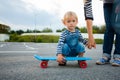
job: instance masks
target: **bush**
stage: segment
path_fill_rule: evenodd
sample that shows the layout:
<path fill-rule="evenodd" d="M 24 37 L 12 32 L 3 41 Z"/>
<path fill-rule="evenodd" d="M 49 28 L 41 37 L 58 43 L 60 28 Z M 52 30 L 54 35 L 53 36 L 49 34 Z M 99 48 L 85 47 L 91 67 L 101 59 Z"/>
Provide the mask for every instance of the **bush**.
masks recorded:
<path fill-rule="evenodd" d="M 101 39 L 95 39 L 96 44 L 103 44 L 103 40 Z"/>
<path fill-rule="evenodd" d="M 55 43 L 59 41 L 58 40 L 59 36 L 47 35 L 40 35 L 35 37 L 38 37 L 36 38 L 36 42 L 51 43 Z"/>
<path fill-rule="evenodd" d="M 10 36 L 10 40 L 9 41 L 11 42 L 18 41 L 19 37 L 17 34 L 11 34 Z"/>
<path fill-rule="evenodd" d="M 7 41 L 14 42 L 33 42 L 46 43 L 57 43 L 59 38 L 59 36 L 49 35 L 37 35 L 35 36 L 31 35 L 27 36 L 29 35 L 25 36 L 18 36 L 17 34 L 14 34 L 10 35 L 10 40 Z M 103 42 L 103 40 L 101 39 L 95 39 L 97 45 L 98 44 L 102 44 Z"/>

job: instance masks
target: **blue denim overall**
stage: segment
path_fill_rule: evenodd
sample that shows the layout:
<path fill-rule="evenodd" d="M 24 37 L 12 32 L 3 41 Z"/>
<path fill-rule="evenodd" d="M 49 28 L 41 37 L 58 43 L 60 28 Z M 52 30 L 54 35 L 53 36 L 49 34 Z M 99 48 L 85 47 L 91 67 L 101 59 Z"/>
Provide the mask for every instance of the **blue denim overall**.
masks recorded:
<path fill-rule="evenodd" d="M 65 39 L 65 43 L 62 49 L 62 52 L 64 56 L 70 57 L 74 57 L 78 55 L 80 53 L 84 53 L 85 51 L 85 45 L 84 47 L 83 43 L 79 42 L 79 32 L 78 31 L 76 32 L 72 32 L 74 33 L 68 32 L 66 33 L 68 34 Z"/>

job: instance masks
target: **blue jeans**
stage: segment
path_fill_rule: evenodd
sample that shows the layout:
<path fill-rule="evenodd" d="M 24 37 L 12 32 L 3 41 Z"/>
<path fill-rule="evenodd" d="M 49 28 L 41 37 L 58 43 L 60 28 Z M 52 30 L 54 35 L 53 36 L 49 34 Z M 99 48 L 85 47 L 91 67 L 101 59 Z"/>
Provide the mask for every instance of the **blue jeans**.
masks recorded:
<path fill-rule="evenodd" d="M 76 34 L 72 34 L 74 35 L 68 35 L 66 38 L 65 44 L 63 45 L 62 50 L 62 54 L 65 56 L 70 57 L 74 57 L 81 53 L 84 53 L 85 51 L 85 47 L 82 42 L 81 44 L 79 41 L 79 36 Z"/>
<path fill-rule="evenodd" d="M 115 24 L 116 24 L 115 19 L 116 18 L 115 11 L 114 12 L 115 8 L 114 5 L 111 3 L 105 3 L 104 6 L 104 17 L 106 25 L 106 29 L 104 35 L 103 51 L 103 56 L 105 56 L 109 58 L 111 58 L 111 53 L 113 45 L 114 39 L 114 33 L 116 35 L 115 42 L 114 59 L 115 58 L 120 58 L 120 40 L 119 42 L 120 38 L 120 28 L 118 30 L 117 28 L 118 32 L 117 30 L 116 32 L 116 28 L 118 27 L 117 25 L 116 27 Z M 119 25 L 119 28 L 120 26 L 120 23 Z"/>

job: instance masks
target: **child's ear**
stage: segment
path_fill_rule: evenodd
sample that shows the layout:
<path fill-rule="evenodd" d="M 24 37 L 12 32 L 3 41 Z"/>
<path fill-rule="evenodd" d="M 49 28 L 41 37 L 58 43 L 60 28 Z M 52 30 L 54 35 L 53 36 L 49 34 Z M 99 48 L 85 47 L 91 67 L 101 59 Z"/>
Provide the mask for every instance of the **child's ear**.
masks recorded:
<path fill-rule="evenodd" d="M 63 19 L 61 20 L 63 24 L 65 24 L 64 20 Z"/>
<path fill-rule="evenodd" d="M 77 19 L 77 23 L 78 25 L 78 21 Z"/>

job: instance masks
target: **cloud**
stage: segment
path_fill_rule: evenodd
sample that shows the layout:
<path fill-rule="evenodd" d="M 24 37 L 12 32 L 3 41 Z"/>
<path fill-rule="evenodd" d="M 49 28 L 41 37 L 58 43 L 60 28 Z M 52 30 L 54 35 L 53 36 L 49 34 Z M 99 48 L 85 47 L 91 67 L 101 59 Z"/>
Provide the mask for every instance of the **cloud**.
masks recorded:
<path fill-rule="evenodd" d="M 30 13 L 26 13 L 26 9 L 24 7 L 25 4 L 21 1 L 19 0 L 12 0 L 14 1 L 6 0 L 7 1 L 3 0 L 2 1 L 0 4 L 1 6 L 0 5 L 1 12 L 0 13 L 1 17 L 0 18 L 4 20 L 5 21 L 10 22 L 8 23 L 20 24 L 24 24 L 28 23 L 30 16 L 31 18 Z"/>
<path fill-rule="evenodd" d="M 11 0 L 1 0 L 0 5 L 0 23 L 3 23 L 8 25 L 12 27 L 12 29 L 26 29 L 24 28 L 33 29 L 35 26 L 38 30 L 40 28 L 42 29 L 46 27 L 48 27 L 54 29 L 60 29 L 64 27 L 62 23 L 61 24 L 61 20 L 63 16 L 66 11 L 71 11 L 69 10 L 76 12 L 79 18 L 79 22 L 78 27 L 79 25 L 82 26 L 87 24 L 85 24 L 84 15 L 83 4 L 83 0 L 69 0 L 69 2 L 66 0 Z M 95 0 L 94 2 L 93 0 L 93 9 L 94 21 L 95 25 L 97 24 L 101 24 L 102 21 L 103 23 L 103 17 L 99 17 L 100 11 L 102 14 L 102 7 L 99 6 L 102 6 L 99 0 Z M 95 6 L 97 5 L 98 7 Z"/>
<path fill-rule="evenodd" d="M 36 24 L 41 26 L 44 25 L 49 25 L 55 22 L 59 22 L 57 21 L 59 20 L 57 16 L 56 16 L 50 12 L 48 12 L 44 9 L 40 9 L 40 8 L 38 9 L 31 5 L 26 3 L 21 0 L 12 0 L 14 1 L 6 0 L 2 0 L 0 4 L 0 19 L 6 22 L 7 23 L 13 24 L 16 25 L 34 25 L 36 22 Z"/>

